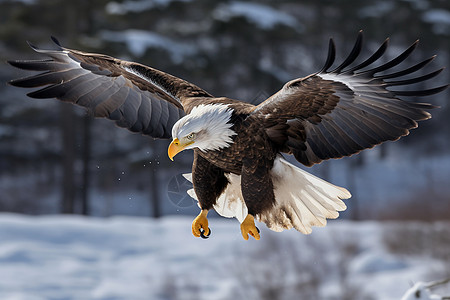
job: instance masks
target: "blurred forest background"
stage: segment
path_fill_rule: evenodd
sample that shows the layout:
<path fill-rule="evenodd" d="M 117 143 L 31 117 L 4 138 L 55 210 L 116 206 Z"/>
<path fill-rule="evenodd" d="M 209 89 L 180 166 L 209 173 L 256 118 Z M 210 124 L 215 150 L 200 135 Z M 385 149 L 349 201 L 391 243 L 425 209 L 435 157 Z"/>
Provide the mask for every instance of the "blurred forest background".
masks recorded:
<path fill-rule="evenodd" d="M 0 211 L 34 214 L 73 213 L 101 216 L 121 214 L 159 217 L 163 215 L 192 213 L 198 209 L 193 201 L 185 196 L 186 184 L 179 175 L 190 171 L 192 153 L 186 151 L 171 162 L 166 151 L 169 141 L 152 139 L 117 128 L 111 121 L 90 119 L 82 109 L 54 100 L 35 100 L 25 97 L 28 91 L 8 86 L 7 81 L 25 74 L 6 64 L 7 60 L 39 57 L 25 44 L 27 40 L 42 48 L 54 48 L 49 36 L 56 36 L 64 46 L 90 52 L 102 53 L 152 66 L 192 82 L 217 96 L 225 96 L 257 103 L 279 90 L 286 81 L 307 75 L 320 69 L 326 58 L 329 37 L 333 37 L 337 46 L 337 60 L 341 61 L 349 52 L 359 30 L 364 29 L 365 44 L 362 57 L 366 57 L 389 36 L 392 40 L 385 60 L 394 57 L 419 38 L 419 47 L 408 61 L 411 65 L 438 53 L 428 71 L 450 65 L 450 0 L 361 1 L 265 0 L 246 2 L 219 0 L 138 0 L 116 1 L 0 0 L 0 162 Z M 443 93 L 422 99 L 407 99 L 411 101 L 430 102 L 441 107 L 432 111 L 433 119 L 422 123 L 405 138 L 342 160 L 325 162 L 308 170 L 321 177 L 351 190 L 353 198 L 348 201 L 349 210 L 343 216 L 354 219 L 409 219 L 432 220 L 450 218 L 450 115 L 449 90 Z M 450 82 L 450 72 L 446 70 L 438 78 L 419 87 L 429 88 Z"/>

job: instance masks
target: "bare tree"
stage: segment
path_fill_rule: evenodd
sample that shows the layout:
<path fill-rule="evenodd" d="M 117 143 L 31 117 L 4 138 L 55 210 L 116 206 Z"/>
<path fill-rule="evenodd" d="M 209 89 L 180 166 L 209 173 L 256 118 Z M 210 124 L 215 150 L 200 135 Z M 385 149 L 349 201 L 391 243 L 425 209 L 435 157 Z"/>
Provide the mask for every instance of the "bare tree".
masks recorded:
<path fill-rule="evenodd" d="M 61 123 L 62 145 L 62 165 L 63 169 L 62 190 L 62 213 L 71 214 L 75 213 L 75 196 L 76 188 L 75 184 L 74 163 L 76 158 L 75 143 L 74 137 L 75 135 L 74 123 L 75 117 L 72 107 L 66 104 L 61 104 L 60 110 L 61 114 Z"/>

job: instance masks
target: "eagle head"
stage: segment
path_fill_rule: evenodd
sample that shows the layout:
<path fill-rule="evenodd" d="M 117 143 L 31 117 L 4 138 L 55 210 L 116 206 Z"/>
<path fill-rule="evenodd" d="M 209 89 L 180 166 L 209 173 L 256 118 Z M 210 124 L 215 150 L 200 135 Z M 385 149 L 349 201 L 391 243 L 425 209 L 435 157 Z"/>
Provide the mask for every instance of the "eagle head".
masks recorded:
<path fill-rule="evenodd" d="M 183 150 L 197 148 L 203 151 L 213 151 L 228 147 L 233 143 L 233 137 L 237 133 L 230 128 L 234 125 L 230 121 L 232 116 L 233 110 L 226 105 L 222 104 L 210 104 L 206 105 L 202 104 L 193 108 L 191 112 L 176 122 L 172 129 L 172 134 L 173 140 L 168 149 L 169 158 L 172 160 L 175 155 Z"/>

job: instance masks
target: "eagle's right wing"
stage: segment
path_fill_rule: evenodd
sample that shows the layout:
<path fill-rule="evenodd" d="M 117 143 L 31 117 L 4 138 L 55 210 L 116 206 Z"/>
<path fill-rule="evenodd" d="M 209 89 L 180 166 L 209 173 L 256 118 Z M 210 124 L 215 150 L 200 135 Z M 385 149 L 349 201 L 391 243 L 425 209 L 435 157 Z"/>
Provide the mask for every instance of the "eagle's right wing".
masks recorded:
<path fill-rule="evenodd" d="M 184 115 L 182 103 L 183 98 L 197 95 L 209 97 L 209 94 L 192 84 L 176 77 L 155 69 L 136 63 L 124 61 L 105 55 L 88 53 L 61 47 L 54 37 L 53 39 L 60 49 L 56 50 L 43 50 L 30 45 L 34 51 L 49 57 L 41 60 L 24 60 L 8 61 L 11 65 L 25 70 L 38 71 L 43 71 L 43 73 L 28 77 L 9 81 L 11 85 L 28 88 L 43 87 L 43 88 L 27 94 L 33 98 L 55 98 L 85 107 L 94 117 L 105 117 L 116 121 L 118 126 L 157 138 L 170 138 L 173 124 Z"/>

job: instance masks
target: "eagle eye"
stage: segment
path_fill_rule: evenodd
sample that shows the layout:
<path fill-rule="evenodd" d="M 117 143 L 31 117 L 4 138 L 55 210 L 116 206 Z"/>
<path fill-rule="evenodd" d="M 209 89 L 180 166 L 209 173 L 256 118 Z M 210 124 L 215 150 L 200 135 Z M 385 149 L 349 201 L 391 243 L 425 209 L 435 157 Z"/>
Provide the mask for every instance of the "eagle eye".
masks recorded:
<path fill-rule="evenodd" d="M 185 137 L 189 140 L 193 140 L 195 136 L 195 133 L 191 133 Z"/>

